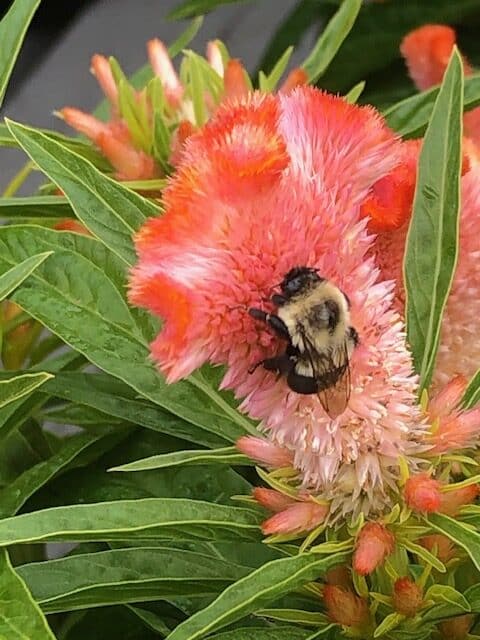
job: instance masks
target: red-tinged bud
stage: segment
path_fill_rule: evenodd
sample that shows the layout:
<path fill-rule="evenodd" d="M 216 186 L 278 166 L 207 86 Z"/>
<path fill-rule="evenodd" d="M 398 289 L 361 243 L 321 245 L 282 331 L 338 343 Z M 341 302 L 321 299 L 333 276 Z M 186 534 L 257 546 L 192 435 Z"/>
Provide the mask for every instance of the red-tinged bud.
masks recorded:
<path fill-rule="evenodd" d="M 170 162 L 174 167 L 178 165 L 183 155 L 184 147 L 186 140 L 195 132 L 196 128 L 190 121 L 185 120 L 180 122 L 178 127 L 172 139 L 170 161 Z"/>
<path fill-rule="evenodd" d="M 249 87 L 246 78 L 246 71 L 241 62 L 237 59 L 232 59 L 228 61 L 224 76 L 224 98 L 232 99 L 241 99 L 249 93 Z"/>
<path fill-rule="evenodd" d="M 314 529 L 323 523 L 328 513 L 329 509 L 328 505 L 320 505 L 312 501 L 306 502 L 298 502 L 277 513 L 262 524 L 262 531 L 264 535 L 285 534 L 299 534 L 308 532 Z"/>
<path fill-rule="evenodd" d="M 102 90 L 108 99 L 110 103 L 116 112 L 118 108 L 118 91 L 111 69 L 110 64 L 107 58 L 96 53 L 91 60 L 91 71 L 95 76 Z"/>
<path fill-rule="evenodd" d="M 308 76 L 304 69 L 299 67 L 291 70 L 284 82 L 279 89 L 279 93 L 288 93 L 296 87 L 308 84 Z"/>
<path fill-rule="evenodd" d="M 142 151 L 138 151 L 129 144 L 117 139 L 109 133 L 101 133 L 95 142 L 116 170 L 120 180 L 146 180 L 158 177 L 160 173 L 153 158 L 149 156 Z"/>
<path fill-rule="evenodd" d="M 60 117 L 70 126 L 80 133 L 83 134 L 96 143 L 100 135 L 104 134 L 108 134 L 109 130 L 108 126 L 93 116 L 78 109 L 70 107 L 66 107 L 55 113 Z"/>
<path fill-rule="evenodd" d="M 70 231 L 85 235 L 91 235 L 87 228 L 79 221 L 74 219 L 66 218 L 56 223 L 53 228 L 60 231 Z"/>
<path fill-rule="evenodd" d="M 438 626 L 442 638 L 446 640 L 466 640 L 470 629 L 474 620 L 474 615 L 467 614 L 467 615 L 460 616 L 441 622 Z"/>
<path fill-rule="evenodd" d="M 475 484 L 476 485 L 471 485 L 451 491 L 442 493 L 441 498 L 441 503 L 440 512 L 450 516 L 454 516 L 458 514 L 462 506 L 472 503 L 475 500 L 479 493 L 479 486 Z"/>
<path fill-rule="evenodd" d="M 343 588 L 347 590 L 351 589 L 352 585 L 351 575 L 349 568 L 345 565 L 339 565 L 332 568 L 326 573 L 325 578 L 325 582 L 330 585 L 334 585 Z"/>
<path fill-rule="evenodd" d="M 412 510 L 427 513 L 431 513 L 438 512 L 440 508 L 442 495 L 440 491 L 441 485 L 438 481 L 432 478 L 426 473 L 422 473 L 415 476 L 410 477 L 405 484 L 404 493 L 405 500 L 407 504 Z"/>
<path fill-rule="evenodd" d="M 414 617 L 422 606 L 423 600 L 423 593 L 421 588 L 413 581 L 408 576 L 397 579 L 394 585 L 393 596 L 392 595 L 394 609 L 399 613 L 407 617 Z"/>
<path fill-rule="evenodd" d="M 368 575 L 384 562 L 387 556 L 391 554 L 394 548 L 395 542 L 394 535 L 382 524 L 378 522 L 368 522 L 361 530 L 357 538 L 355 551 L 353 558 L 353 567 L 356 572 L 361 575 Z"/>
<path fill-rule="evenodd" d="M 207 45 L 207 59 L 211 67 L 217 72 L 220 77 L 224 77 L 224 67 L 223 60 L 220 48 L 218 45 L 217 41 L 209 41 Z"/>
<path fill-rule="evenodd" d="M 428 407 L 427 414 L 432 421 L 438 418 L 448 417 L 459 404 L 463 396 L 468 384 L 467 379 L 462 375 L 457 375 L 446 384 L 436 396 L 428 402 Z"/>
<path fill-rule="evenodd" d="M 279 446 L 262 438 L 247 436 L 243 436 L 237 441 L 236 446 L 239 451 L 250 458 L 269 467 L 279 468 L 291 466 L 293 462 L 293 454 L 287 449 Z"/>
<path fill-rule="evenodd" d="M 177 107 L 180 103 L 184 90 L 170 58 L 168 51 L 164 44 L 158 39 L 152 39 L 147 44 L 147 49 L 150 62 L 155 74 L 160 78 L 167 100 L 172 107 Z"/>
<path fill-rule="evenodd" d="M 255 487 L 252 493 L 253 497 L 260 505 L 269 510 L 274 512 L 278 512 L 282 511 L 295 503 L 295 500 L 278 491 L 271 489 L 260 487 Z"/>
<path fill-rule="evenodd" d="M 328 616 L 332 621 L 338 624 L 349 627 L 363 628 L 369 625 L 370 621 L 370 615 L 367 600 L 356 595 L 352 591 L 346 590 L 334 585 L 326 584 L 323 590 L 323 598 Z"/>
<path fill-rule="evenodd" d="M 425 536 L 419 539 L 419 544 L 435 555 L 442 563 L 446 563 L 456 557 L 455 547 L 452 541 L 442 534 L 430 534 L 432 535 Z"/>

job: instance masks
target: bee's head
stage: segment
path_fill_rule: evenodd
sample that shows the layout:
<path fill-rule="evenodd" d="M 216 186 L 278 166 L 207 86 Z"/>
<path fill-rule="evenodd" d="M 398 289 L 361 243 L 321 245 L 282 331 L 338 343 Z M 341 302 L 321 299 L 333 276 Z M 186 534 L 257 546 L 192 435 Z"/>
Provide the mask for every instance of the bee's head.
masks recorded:
<path fill-rule="evenodd" d="M 281 290 L 285 297 L 290 298 L 304 291 L 315 283 L 321 282 L 323 278 L 319 276 L 317 270 L 312 268 L 302 266 L 293 268 L 285 275 L 280 285 Z"/>

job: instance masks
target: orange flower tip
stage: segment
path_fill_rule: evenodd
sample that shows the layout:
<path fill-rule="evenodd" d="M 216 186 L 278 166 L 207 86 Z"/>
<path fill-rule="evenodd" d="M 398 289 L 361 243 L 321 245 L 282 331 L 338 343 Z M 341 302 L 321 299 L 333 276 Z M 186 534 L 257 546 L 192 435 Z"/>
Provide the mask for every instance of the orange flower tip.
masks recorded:
<path fill-rule="evenodd" d="M 450 27 L 445 25 L 429 24 L 418 28 L 406 35 L 401 44 L 400 49 L 406 62 L 411 76 L 416 85 L 420 90 L 424 90 L 434 85 L 440 84 L 448 64 L 456 39 L 455 31 Z M 468 62 L 464 59 L 464 74 L 470 74 L 472 70 Z"/>
<path fill-rule="evenodd" d="M 53 228 L 59 231 L 69 231 L 85 235 L 91 235 L 88 229 L 80 222 L 78 220 L 66 218 L 56 223 Z"/>
<path fill-rule="evenodd" d="M 462 375 L 457 375 L 449 381 L 435 397 L 428 403 L 428 414 L 431 420 L 448 416 L 460 403 L 468 385 L 468 381 L 466 377 Z"/>
<path fill-rule="evenodd" d="M 307 533 L 319 526 L 324 522 L 329 510 L 328 505 L 320 505 L 312 501 L 306 502 L 298 502 L 277 513 L 265 521 L 262 525 L 262 531 L 264 535 L 287 534 L 300 534 Z"/>
<path fill-rule="evenodd" d="M 351 588 L 352 584 L 351 576 L 349 568 L 345 565 L 338 565 L 328 570 L 325 576 L 325 582 L 330 585 L 333 585 L 347 589 Z"/>
<path fill-rule="evenodd" d="M 407 617 L 414 617 L 421 607 L 423 602 L 423 593 L 421 588 L 413 581 L 408 577 L 402 577 L 397 579 L 394 585 L 392 600 L 394 609 L 399 613 Z"/>
<path fill-rule="evenodd" d="M 172 140 L 170 160 L 171 164 L 176 167 L 179 163 L 183 156 L 184 148 L 186 140 L 195 132 L 196 128 L 189 120 L 182 120 L 179 124 Z"/>
<path fill-rule="evenodd" d="M 432 478 L 426 473 L 422 473 L 415 476 L 411 476 L 406 482 L 404 490 L 404 497 L 407 505 L 414 511 L 426 513 L 433 513 L 439 511 L 442 503 L 442 495 L 440 491 L 441 485 L 438 481 Z"/>
<path fill-rule="evenodd" d="M 147 50 L 150 63 L 154 72 L 161 80 L 168 102 L 174 107 L 178 107 L 183 94 L 183 89 L 170 57 L 167 49 L 163 42 L 156 38 L 147 42 Z"/>
<path fill-rule="evenodd" d="M 243 454 L 256 461 L 267 466 L 277 468 L 288 467 L 292 465 L 293 461 L 293 456 L 290 451 L 262 438 L 250 436 L 243 436 L 237 441 L 236 446 Z"/>
<path fill-rule="evenodd" d="M 439 510 L 440 512 L 450 516 L 456 516 L 464 505 L 473 503 L 479 494 L 479 485 L 474 484 L 454 490 L 442 493 L 441 498 L 441 505 Z"/>
<path fill-rule="evenodd" d="M 159 176 L 159 171 L 153 158 L 149 156 L 142 151 L 138 151 L 130 144 L 116 138 L 109 133 L 102 132 L 97 136 L 96 143 L 115 169 L 119 178 L 123 180 L 148 180 Z"/>
<path fill-rule="evenodd" d="M 370 620 L 370 615 L 367 600 L 356 595 L 351 591 L 335 585 L 326 584 L 323 590 L 323 599 L 327 612 L 328 616 L 332 622 L 348 627 L 363 627 L 369 624 Z"/>
<path fill-rule="evenodd" d="M 470 614 L 459 616 L 441 622 L 438 626 L 442 639 L 447 640 L 466 640 L 470 630 L 474 621 L 474 616 Z"/>
<path fill-rule="evenodd" d="M 382 523 L 376 522 L 368 522 L 361 530 L 357 538 L 355 551 L 353 557 L 353 567 L 356 572 L 361 575 L 367 575 L 371 573 L 385 561 L 386 557 L 392 553 L 395 545 L 395 539 L 393 534 Z"/>
<path fill-rule="evenodd" d="M 97 143 L 100 136 L 108 133 L 108 126 L 93 116 L 78 109 L 70 107 L 65 107 L 55 114 L 64 120 L 68 125 Z"/>
<path fill-rule="evenodd" d="M 106 95 L 110 103 L 116 108 L 118 107 L 118 91 L 111 69 L 110 63 L 106 57 L 95 53 L 91 60 L 91 71 L 96 78 L 105 95 Z"/>
<path fill-rule="evenodd" d="M 248 94 L 250 89 L 246 79 L 246 71 L 239 59 L 230 59 L 227 64 L 224 76 L 224 97 L 230 99 L 240 99 Z"/>
<path fill-rule="evenodd" d="M 262 487 L 255 487 L 252 493 L 253 498 L 262 506 L 267 509 L 274 512 L 279 512 L 296 503 L 293 499 L 278 491 Z"/>
<path fill-rule="evenodd" d="M 210 65 L 217 73 L 220 77 L 224 77 L 224 67 L 223 60 L 220 48 L 216 40 L 212 41 L 209 41 L 207 45 L 207 59 Z"/>
<path fill-rule="evenodd" d="M 434 553 L 439 560 L 443 563 L 446 563 L 456 557 L 455 547 L 452 541 L 442 534 L 430 534 L 432 535 L 425 536 L 419 539 L 419 544 L 432 553 Z"/>
<path fill-rule="evenodd" d="M 279 89 L 279 93 L 288 93 L 296 87 L 308 84 L 308 76 L 306 72 L 303 68 L 298 67 L 290 71 L 287 77 Z"/>

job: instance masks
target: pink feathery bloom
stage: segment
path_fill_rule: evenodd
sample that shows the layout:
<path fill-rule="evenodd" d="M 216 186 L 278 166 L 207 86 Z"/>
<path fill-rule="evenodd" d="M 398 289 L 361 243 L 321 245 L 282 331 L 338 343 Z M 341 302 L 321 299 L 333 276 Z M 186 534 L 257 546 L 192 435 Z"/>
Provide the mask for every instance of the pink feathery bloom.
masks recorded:
<path fill-rule="evenodd" d="M 457 556 L 455 547 L 452 541 L 442 534 L 432 534 L 423 537 L 418 540 L 419 544 L 432 553 L 442 562 L 445 564 Z"/>
<path fill-rule="evenodd" d="M 325 504 L 319 504 L 311 500 L 296 502 L 276 513 L 261 524 L 263 535 L 286 534 L 301 534 L 309 532 L 325 522 L 327 516 L 329 511 L 329 506 Z"/>
<path fill-rule="evenodd" d="M 455 32 L 451 27 L 445 25 L 429 24 L 416 29 L 406 35 L 401 44 L 401 52 L 406 62 L 410 75 L 418 88 L 424 90 L 441 83 L 457 38 Z M 480 107 L 466 113 L 464 117 L 464 134 L 480 145 Z M 473 68 L 463 56 L 464 75 L 468 76 L 473 73 Z"/>
<path fill-rule="evenodd" d="M 412 579 L 407 576 L 396 579 L 392 596 L 392 600 L 395 611 L 407 617 L 414 617 L 422 606 L 423 602 L 423 591 Z"/>
<path fill-rule="evenodd" d="M 252 496 L 261 506 L 273 512 L 279 512 L 296 503 L 295 500 L 286 495 L 275 490 L 262 487 L 257 487 L 253 489 Z"/>
<path fill-rule="evenodd" d="M 326 584 L 323 589 L 323 599 L 327 612 L 328 617 L 334 622 L 343 626 L 352 627 L 362 629 L 369 626 L 371 619 L 367 600 L 357 595 L 351 591 L 335 585 Z"/>
<path fill-rule="evenodd" d="M 428 403 L 427 412 L 429 420 L 432 424 L 432 430 L 429 440 L 434 446 L 427 453 L 437 455 L 479 444 L 480 426 L 480 408 L 475 408 L 468 410 L 463 410 L 460 405 L 467 386 L 467 380 L 464 376 L 460 375 L 454 378 Z"/>
<path fill-rule="evenodd" d="M 440 510 L 442 498 L 440 482 L 432 478 L 426 473 L 420 473 L 409 478 L 406 483 L 404 489 L 404 496 L 406 504 L 414 511 L 429 513 L 437 512 Z"/>
<path fill-rule="evenodd" d="M 234 389 L 237 396 L 245 399 L 240 408 L 262 421 L 261 426 L 275 444 L 290 450 L 304 487 L 331 501 L 332 513 L 380 511 L 388 504 L 399 473 L 398 455 L 410 460 L 424 431 L 415 397 L 417 386 L 401 320 L 392 308 L 393 284 L 381 280 L 373 258 L 367 255 L 375 238 L 368 234 L 360 209 L 372 186 L 395 167 L 401 158 L 401 146 L 374 108 L 359 107 L 310 87 L 298 87 L 289 93 L 273 95 L 251 94 L 242 101 L 224 104 L 206 126 L 188 139 L 178 170 L 164 193 L 165 215 L 149 220 L 134 238 L 139 260 L 131 275 L 130 300 L 165 319 L 162 331 L 151 346 L 153 356 L 170 383 L 183 378 L 207 361 L 228 367 L 222 386 Z M 268 300 L 287 273 L 297 265 L 316 269 L 349 297 L 351 322 L 360 337 L 350 361 L 351 392 L 345 412 L 331 419 L 316 394 L 302 395 L 291 391 L 284 378 L 255 365 L 263 359 L 285 352 L 285 343 L 247 312 L 251 307 L 274 311 Z"/>
<path fill-rule="evenodd" d="M 357 573 L 361 575 L 367 575 L 373 572 L 378 566 L 382 565 L 386 558 L 393 552 L 395 544 L 395 538 L 392 532 L 387 529 L 381 522 L 368 522 L 362 528 L 357 537 L 352 566 Z"/>

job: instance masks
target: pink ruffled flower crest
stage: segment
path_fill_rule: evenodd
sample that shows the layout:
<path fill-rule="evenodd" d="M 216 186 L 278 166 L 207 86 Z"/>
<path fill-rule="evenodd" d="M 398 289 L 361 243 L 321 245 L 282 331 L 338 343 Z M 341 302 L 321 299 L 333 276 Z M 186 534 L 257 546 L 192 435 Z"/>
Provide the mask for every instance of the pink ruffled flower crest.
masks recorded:
<path fill-rule="evenodd" d="M 303 486 L 332 501 L 332 512 L 382 511 L 399 473 L 398 456 L 414 453 L 423 429 L 415 399 L 416 383 L 401 321 L 392 308 L 392 283 L 380 282 L 373 258 L 366 255 L 373 242 L 359 209 L 373 184 L 389 173 L 400 160 L 399 145 L 374 109 L 357 107 L 311 88 L 301 87 L 281 96 L 251 94 L 240 102 L 222 105 L 214 118 L 188 140 L 178 172 L 164 194 L 165 215 L 147 222 L 135 238 L 139 261 L 131 276 L 130 300 L 163 317 L 165 327 L 152 345 L 152 353 L 170 383 L 185 376 L 207 361 L 228 366 L 222 386 L 232 388 L 244 400 L 242 408 L 260 421 L 263 429 L 275 443 L 291 452 Z M 267 301 L 287 271 L 299 264 L 316 268 L 351 298 L 351 320 L 361 339 L 351 358 L 352 390 L 347 410 L 333 421 L 327 416 L 316 396 L 302 396 L 292 392 L 283 380 L 259 367 L 252 375 L 248 369 L 260 360 L 285 350 L 285 344 L 247 314 L 250 307 L 272 308 Z"/>

